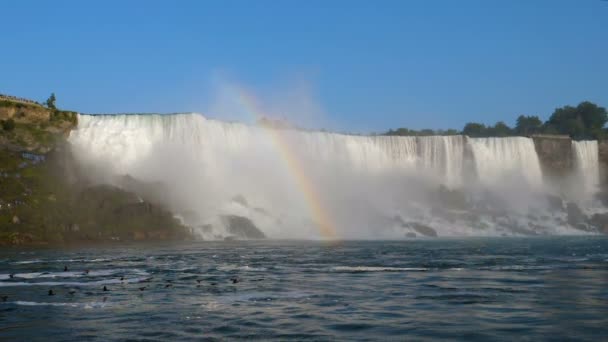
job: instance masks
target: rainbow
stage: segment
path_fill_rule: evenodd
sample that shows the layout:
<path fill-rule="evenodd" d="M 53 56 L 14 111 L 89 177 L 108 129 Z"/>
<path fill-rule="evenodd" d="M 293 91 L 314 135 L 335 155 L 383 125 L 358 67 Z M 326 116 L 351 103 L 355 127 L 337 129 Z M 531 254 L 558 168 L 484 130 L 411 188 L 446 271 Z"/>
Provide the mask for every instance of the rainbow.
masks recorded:
<path fill-rule="evenodd" d="M 302 193 L 314 221 L 322 237 L 328 239 L 332 239 L 336 238 L 335 226 L 326 210 L 320 197 L 313 183 L 305 172 L 305 169 L 288 141 L 281 130 L 266 126 L 264 126 L 280 156 L 284 161 L 296 184 Z M 248 113 L 252 115 L 257 119 L 261 119 L 265 117 L 258 104 L 254 96 L 250 94 L 241 88 L 234 88 L 238 101 Z"/>

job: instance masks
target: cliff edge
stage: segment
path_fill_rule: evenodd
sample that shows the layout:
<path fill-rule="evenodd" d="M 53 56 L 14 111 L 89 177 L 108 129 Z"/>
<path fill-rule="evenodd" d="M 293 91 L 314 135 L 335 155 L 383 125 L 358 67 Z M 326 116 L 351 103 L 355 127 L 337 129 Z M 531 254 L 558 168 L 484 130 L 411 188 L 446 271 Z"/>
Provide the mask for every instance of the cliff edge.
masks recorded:
<path fill-rule="evenodd" d="M 66 138 L 77 123 L 77 113 L 47 107 L 32 101 L 4 96 L 0 96 L 0 245 L 36 245 L 112 241 L 184 239 L 189 235 L 188 230 L 164 207 L 149 202 L 134 193 L 115 187 L 90 183 L 74 161 Z"/>

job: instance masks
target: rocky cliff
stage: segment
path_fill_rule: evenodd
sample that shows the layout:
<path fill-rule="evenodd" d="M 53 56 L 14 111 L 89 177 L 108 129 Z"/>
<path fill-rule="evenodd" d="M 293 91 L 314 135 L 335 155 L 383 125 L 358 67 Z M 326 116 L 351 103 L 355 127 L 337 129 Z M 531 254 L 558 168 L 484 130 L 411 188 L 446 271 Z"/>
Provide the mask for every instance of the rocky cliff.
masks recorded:
<path fill-rule="evenodd" d="M 3 99 L 0 103 L 0 245 L 45 244 L 135 240 L 156 240 L 183 239 L 189 235 L 188 229 L 175 219 L 172 214 L 161 206 L 147 201 L 134 193 L 116 187 L 97 185 L 90 182 L 73 160 L 70 148 L 64 140 L 76 123 L 76 113 L 50 109 L 34 103 L 26 103 Z"/>
<path fill-rule="evenodd" d="M 554 183 L 558 182 L 571 174 L 574 168 L 574 160 L 572 152 L 572 141 L 570 137 L 558 135 L 536 135 L 532 137 L 534 144 L 541 166 L 546 181 Z"/>

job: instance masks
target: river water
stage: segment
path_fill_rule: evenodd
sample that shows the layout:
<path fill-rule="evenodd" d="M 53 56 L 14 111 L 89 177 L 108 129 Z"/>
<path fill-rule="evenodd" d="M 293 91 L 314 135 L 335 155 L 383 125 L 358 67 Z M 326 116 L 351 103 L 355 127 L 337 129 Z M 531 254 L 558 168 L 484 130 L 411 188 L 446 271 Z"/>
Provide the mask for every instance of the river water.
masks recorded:
<path fill-rule="evenodd" d="M 296 241 L 206 242 L 175 244 L 133 245 L 61 249 L 3 249 L 0 253 L 0 295 L 7 296 L 0 301 L 0 340 L 48 341 L 117 340 L 131 339 L 156 341 L 201 339 L 348 340 L 420 340 L 443 338 L 461 340 L 522 340 L 572 339 L 598 341 L 608 335 L 608 239 L 604 237 L 552 237 L 548 238 L 479 238 L 402 241 L 362 241 L 340 242 Z"/>

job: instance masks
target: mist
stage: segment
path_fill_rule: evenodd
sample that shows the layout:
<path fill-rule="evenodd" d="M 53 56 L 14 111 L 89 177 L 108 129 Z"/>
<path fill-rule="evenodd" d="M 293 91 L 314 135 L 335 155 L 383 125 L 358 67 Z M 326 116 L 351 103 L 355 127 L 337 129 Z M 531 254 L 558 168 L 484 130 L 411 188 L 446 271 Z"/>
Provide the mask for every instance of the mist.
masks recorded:
<path fill-rule="evenodd" d="M 168 115 L 80 115 L 78 128 L 72 132 L 69 139 L 78 160 L 96 172 L 90 174 L 92 181 L 122 186 L 146 195 L 168 207 L 202 239 L 220 239 L 230 236 L 225 217 L 245 217 L 269 238 L 292 239 L 397 239 L 409 236 L 485 236 L 535 234 L 573 234 L 581 232 L 568 225 L 563 212 L 552 210 L 546 196 L 560 196 L 569 201 L 578 201 L 582 205 L 592 197 L 594 189 L 591 185 L 571 196 L 560 188 L 553 188 L 544 183 L 541 168 L 532 140 L 528 138 L 469 138 L 461 136 L 415 137 L 360 136 L 272 127 L 208 119 L 200 113 Z M 574 172 L 569 182 L 579 182 L 591 166 L 584 165 L 585 172 Z M 328 224 L 334 232 L 331 236 L 321 233 L 322 224 Z M 139 181 L 134 185 L 123 182 L 126 176 Z"/>

